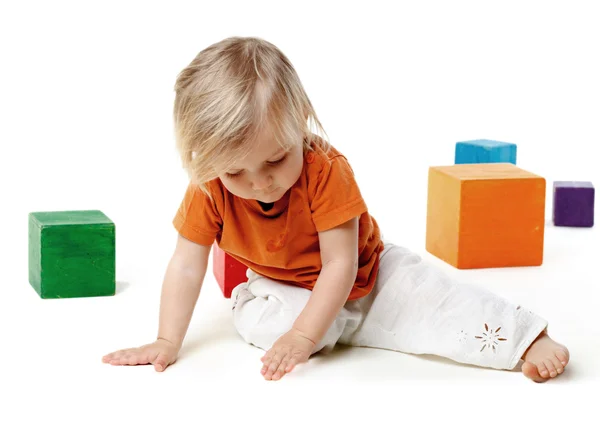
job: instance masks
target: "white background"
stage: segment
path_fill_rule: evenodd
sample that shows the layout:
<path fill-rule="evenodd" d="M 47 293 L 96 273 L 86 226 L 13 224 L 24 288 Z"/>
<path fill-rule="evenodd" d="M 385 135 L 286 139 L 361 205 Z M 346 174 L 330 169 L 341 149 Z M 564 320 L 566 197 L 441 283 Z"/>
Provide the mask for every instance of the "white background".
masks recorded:
<path fill-rule="evenodd" d="M 551 183 L 558 179 L 600 182 L 596 158 L 600 137 L 600 68 L 599 63 L 600 15 L 594 2 L 491 2 L 480 0 L 438 2 L 173 2 L 2 2 L 0 8 L 0 183 L 1 199 L 0 384 L 2 432 L 154 432 L 320 432 L 325 430 L 406 432 L 457 427 L 464 432 L 536 429 L 552 431 L 595 420 L 600 344 L 597 229 L 554 228 L 551 224 Z M 551 335 L 571 349 L 572 362 L 561 378 L 539 386 L 527 380 L 519 373 L 462 366 L 445 360 L 377 350 L 343 347 L 328 357 L 316 357 L 279 382 L 264 382 L 259 372 L 262 351 L 244 343 L 231 325 L 230 300 L 223 299 L 211 273 L 207 278 L 179 361 L 161 375 L 149 367 L 113 367 L 99 363 L 103 353 L 148 342 L 155 338 L 160 288 L 176 235 L 171 222 L 188 182 L 174 149 L 171 114 L 175 76 L 206 46 L 232 35 L 263 37 L 280 47 L 292 60 L 333 144 L 349 158 L 371 211 L 389 238 L 416 251 L 457 278 L 480 283 L 549 319 Z M 545 262 L 541 267 L 486 270 L 454 270 L 424 251 L 427 167 L 453 164 L 455 142 L 480 137 L 518 144 L 517 165 L 544 177 L 548 181 Z M 117 226 L 117 296 L 91 299 L 41 300 L 27 282 L 27 214 L 31 211 L 101 209 Z"/>

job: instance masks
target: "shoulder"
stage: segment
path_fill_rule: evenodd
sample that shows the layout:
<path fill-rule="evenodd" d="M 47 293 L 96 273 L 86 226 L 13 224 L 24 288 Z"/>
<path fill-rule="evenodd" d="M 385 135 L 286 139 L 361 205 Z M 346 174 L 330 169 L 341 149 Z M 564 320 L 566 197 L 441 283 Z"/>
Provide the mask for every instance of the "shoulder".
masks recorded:
<path fill-rule="evenodd" d="M 326 149 L 320 144 L 313 142 L 312 149 L 305 152 L 306 170 L 309 185 L 321 181 L 333 171 L 338 172 L 342 176 L 349 176 L 353 178 L 354 174 L 350 164 L 345 156 L 337 149 L 330 144 Z"/>
<path fill-rule="evenodd" d="M 306 153 L 307 194 L 314 224 L 319 232 L 330 229 L 351 219 L 358 216 L 367 211 L 367 207 L 355 178 L 354 173 L 346 157 L 334 147 L 325 150 L 319 146 L 313 146 L 312 150 Z"/>
<path fill-rule="evenodd" d="M 224 198 L 219 188 L 219 183 L 211 181 L 205 185 L 204 190 L 200 185 L 189 181 L 184 197 L 174 218 L 173 223 L 178 232 L 185 238 L 202 245 L 211 245 L 214 241 L 221 230 L 223 220 Z"/>
<path fill-rule="evenodd" d="M 204 189 L 198 184 L 193 182 L 189 182 L 185 196 L 184 201 L 188 208 L 199 209 L 210 209 L 217 216 L 221 216 L 223 211 L 226 200 L 227 191 L 220 180 L 217 178 L 208 182 L 204 185 Z"/>

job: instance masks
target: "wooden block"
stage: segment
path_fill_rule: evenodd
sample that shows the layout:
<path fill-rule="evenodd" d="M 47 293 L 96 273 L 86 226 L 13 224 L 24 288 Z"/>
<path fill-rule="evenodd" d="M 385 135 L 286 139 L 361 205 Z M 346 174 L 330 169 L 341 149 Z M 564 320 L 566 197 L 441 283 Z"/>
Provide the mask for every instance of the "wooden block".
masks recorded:
<path fill-rule="evenodd" d="M 225 252 L 215 243 L 212 250 L 213 256 L 213 273 L 222 291 L 225 298 L 231 298 L 232 290 L 239 284 L 247 281 L 246 271 L 248 267 L 238 261 Z"/>
<path fill-rule="evenodd" d="M 88 211 L 67 211 L 37 212 L 29 214 L 29 281 L 42 299 L 105 296 L 115 295 L 115 224 L 99 210 Z"/>
<path fill-rule="evenodd" d="M 511 163 L 516 165 L 517 148 L 516 144 L 504 142 L 482 139 L 469 141 L 457 142 L 455 148 L 455 164 L 468 164 L 491 163 Z"/>
<path fill-rule="evenodd" d="M 544 178 L 521 169 L 510 163 L 486 163 L 435 167 L 429 169 L 427 210 L 426 247 L 427 251 L 459 269 L 523 266 L 537 266 L 542 264 L 543 258 L 545 199 L 546 182 Z"/>
<path fill-rule="evenodd" d="M 580 227 L 593 227 L 594 223 L 594 212 L 595 190 L 593 184 L 589 182 L 556 181 L 553 185 L 553 222 L 555 226 Z"/>

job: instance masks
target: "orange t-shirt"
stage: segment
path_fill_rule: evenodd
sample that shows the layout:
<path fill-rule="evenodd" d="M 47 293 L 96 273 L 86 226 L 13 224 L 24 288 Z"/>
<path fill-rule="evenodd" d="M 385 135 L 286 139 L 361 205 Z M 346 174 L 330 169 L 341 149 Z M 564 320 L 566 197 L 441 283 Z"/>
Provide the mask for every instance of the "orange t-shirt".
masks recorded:
<path fill-rule="evenodd" d="M 358 299 L 368 294 L 375 284 L 379 263 L 379 254 L 383 249 L 379 228 L 374 218 L 370 216 L 350 166 L 345 157 L 332 147 L 328 153 L 313 143 L 314 150 L 305 153 L 302 172 L 296 183 L 266 212 L 258 201 L 244 199 L 231 194 L 218 178 L 208 182 L 208 188 L 214 201 L 207 197 L 198 186 L 190 183 L 173 222 L 176 229 L 184 237 L 199 244 L 210 246 L 216 241 L 220 248 L 260 275 L 312 290 L 321 271 L 321 262 L 318 233 L 335 227 L 355 217 L 359 217 L 359 267 L 356 279 L 348 300 Z"/>

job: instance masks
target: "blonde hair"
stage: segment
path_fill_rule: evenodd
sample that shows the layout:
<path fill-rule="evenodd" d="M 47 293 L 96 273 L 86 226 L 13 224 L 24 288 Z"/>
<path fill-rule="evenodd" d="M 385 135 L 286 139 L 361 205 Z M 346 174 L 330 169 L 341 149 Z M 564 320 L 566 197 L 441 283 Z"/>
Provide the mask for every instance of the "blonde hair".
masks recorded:
<path fill-rule="evenodd" d="M 207 193 L 206 183 L 219 176 L 217 168 L 225 171 L 251 151 L 250 147 L 262 129 L 270 127 L 279 145 L 286 149 L 303 142 L 304 151 L 312 148 L 311 143 L 316 143 L 326 151 L 329 147 L 325 132 L 291 62 L 276 46 L 260 38 L 231 37 L 214 44 L 201 51 L 186 68 L 178 74 L 174 90 L 176 94 L 173 113 L 174 118 L 176 146 L 183 164 L 193 182 L 197 184 Z"/>

